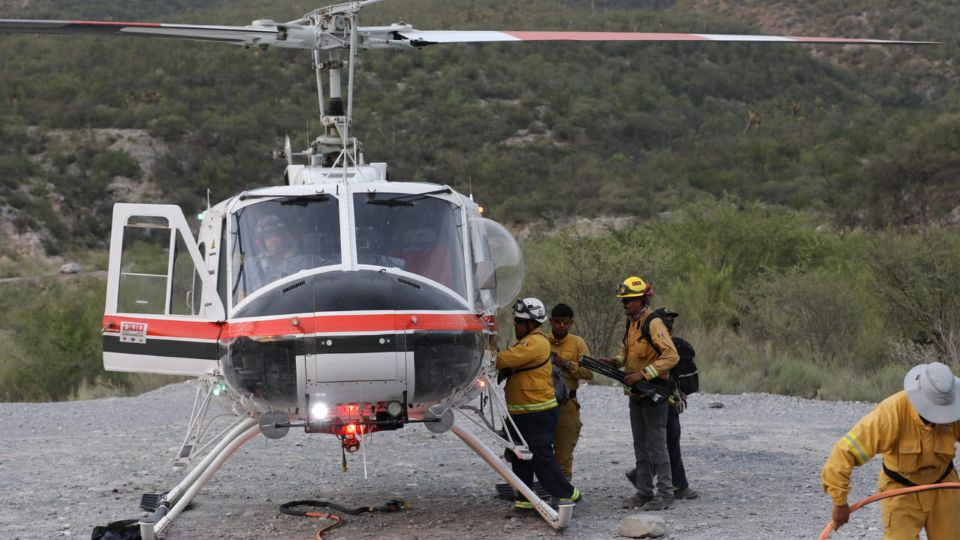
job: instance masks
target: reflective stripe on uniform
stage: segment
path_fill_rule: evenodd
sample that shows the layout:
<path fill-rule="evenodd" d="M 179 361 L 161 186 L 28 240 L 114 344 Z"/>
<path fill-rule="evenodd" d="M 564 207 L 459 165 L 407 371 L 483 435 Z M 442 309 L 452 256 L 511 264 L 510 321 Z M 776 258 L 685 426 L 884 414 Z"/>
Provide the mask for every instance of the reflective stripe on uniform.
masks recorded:
<path fill-rule="evenodd" d="M 868 461 L 869 461 L 870 457 L 864 450 L 862 445 L 852 433 L 853 432 L 849 432 L 841 439 L 845 441 L 854 455 L 859 465 L 862 465 Z"/>
<path fill-rule="evenodd" d="M 533 404 L 508 404 L 508 412 L 537 412 L 546 410 L 559 406 L 555 398 L 544 402 Z"/>

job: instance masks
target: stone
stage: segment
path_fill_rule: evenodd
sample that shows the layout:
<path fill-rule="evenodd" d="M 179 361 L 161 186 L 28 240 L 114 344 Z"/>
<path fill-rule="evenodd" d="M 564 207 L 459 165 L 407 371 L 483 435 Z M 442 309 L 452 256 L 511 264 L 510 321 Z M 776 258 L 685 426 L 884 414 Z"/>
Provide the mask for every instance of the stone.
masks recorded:
<path fill-rule="evenodd" d="M 627 516 L 621 520 L 618 527 L 618 535 L 630 538 L 656 538 L 664 536 L 666 529 L 666 524 L 665 520 L 662 516 L 655 514 L 642 514 Z"/>
<path fill-rule="evenodd" d="M 82 272 L 82 268 L 80 264 L 73 262 L 62 265 L 59 270 L 59 273 L 64 274 L 74 274 Z"/>

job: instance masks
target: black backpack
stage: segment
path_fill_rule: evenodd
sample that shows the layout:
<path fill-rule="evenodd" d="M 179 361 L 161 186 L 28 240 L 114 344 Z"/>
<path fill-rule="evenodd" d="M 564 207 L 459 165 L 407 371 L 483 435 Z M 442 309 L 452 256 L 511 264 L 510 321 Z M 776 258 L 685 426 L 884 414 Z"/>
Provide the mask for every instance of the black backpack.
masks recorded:
<path fill-rule="evenodd" d="M 699 383 L 698 370 L 694 359 L 696 354 L 695 350 L 689 342 L 679 337 L 671 336 L 679 356 L 679 361 L 670 371 L 670 377 L 684 394 L 689 395 L 699 391 Z M 673 319 L 678 315 L 669 311 L 665 308 L 661 308 L 652 312 L 650 316 L 645 320 L 641 328 L 641 339 L 645 339 L 659 355 L 661 350 L 652 339 L 650 332 L 650 323 L 656 318 L 661 319 L 672 334 Z"/>

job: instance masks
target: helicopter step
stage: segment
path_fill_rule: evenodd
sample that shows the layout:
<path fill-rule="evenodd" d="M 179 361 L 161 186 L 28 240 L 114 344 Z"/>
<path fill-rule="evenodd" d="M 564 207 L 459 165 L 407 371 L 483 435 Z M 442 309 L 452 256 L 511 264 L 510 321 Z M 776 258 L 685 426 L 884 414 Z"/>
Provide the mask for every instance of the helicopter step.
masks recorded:
<path fill-rule="evenodd" d="M 498 498 L 503 500 L 514 501 L 516 497 L 516 493 L 510 485 L 505 483 L 499 483 L 495 485 Z M 552 495 L 538 482 L 534 482 L 532 486 L 530 486 L 539 497 L 543 498 L 548 498 Z"/>

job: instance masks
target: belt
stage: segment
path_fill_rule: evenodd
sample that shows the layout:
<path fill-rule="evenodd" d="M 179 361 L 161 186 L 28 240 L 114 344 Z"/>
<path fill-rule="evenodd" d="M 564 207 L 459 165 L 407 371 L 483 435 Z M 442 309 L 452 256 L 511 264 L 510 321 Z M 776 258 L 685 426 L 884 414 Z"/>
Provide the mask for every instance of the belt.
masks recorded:
<path fill-rule="evenodd" d="M 895 471 L 890 470 L 884 463 L 882 467 L 883 472 L 892 480 L 905 486 L 912 487 L 919 485 L 907 479 Z M 954 464 L 951 459 L 942 475 L 935 481 L 931 484 L 936 484 L 942 482 L 954 469 Z"/>

